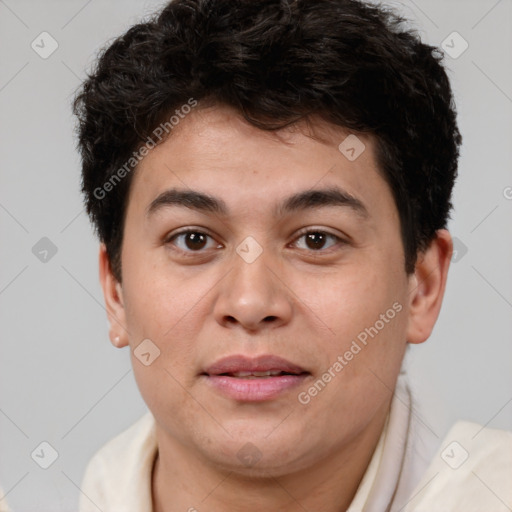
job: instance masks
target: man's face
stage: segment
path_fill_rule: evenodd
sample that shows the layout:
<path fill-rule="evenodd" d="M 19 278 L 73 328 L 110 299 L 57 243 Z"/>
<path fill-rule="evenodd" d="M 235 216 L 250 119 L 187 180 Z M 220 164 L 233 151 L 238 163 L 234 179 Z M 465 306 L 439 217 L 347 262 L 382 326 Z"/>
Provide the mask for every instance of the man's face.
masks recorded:
<path fill-rule="evenodd" d="M 275 134 L 250 127 L 231 108 L 220 107 L 194 110 L 175 129 L 169 138 L 146 156 L 134 174 L 126 215 L 122 253 L 122 285 L 120 291 L 136 379 L 143 397 L 157 421 L 160 439 L 175 442 L 201 459 L 228 469 L 243 469 L 249 460 L 260 459 L 254 468 L 277 475 L 306 467 L 345 447 L 385 417 L 405 349 L 411 281 L 405 273 L 399 218 L 391 191 L 377 169 L 372 138 L 358 137 L 366 148 L 355 161 L 350 147 L 343 153 L 338 147 L 349 133 L 318 121 L 316 129 L 324 141 L 309 137 L 304 126 Z M 211 211 L 205 202 L 177 202 L 178 195 L 164 194 L 172 190 L 207 195 L 226 209 Z M 238 373 L 280 369 L 290 374 L 259 376 Z M 146 344 L 140 361 L 135 350 L 144 339 Z M 241 356 L 224 364 L 224 357 Z M 287 201 L 303 193 L 303 200 Z M 161 354 L 154 359 L 156 345 Z"/>

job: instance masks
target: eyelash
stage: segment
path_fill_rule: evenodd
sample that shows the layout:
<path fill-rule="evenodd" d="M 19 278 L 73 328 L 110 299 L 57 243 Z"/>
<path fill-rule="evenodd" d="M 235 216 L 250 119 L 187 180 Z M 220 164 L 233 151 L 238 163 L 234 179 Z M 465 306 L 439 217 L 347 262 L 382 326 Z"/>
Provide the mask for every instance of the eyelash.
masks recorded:
<path fill-rule="evenodd" d="M 295 240 L 299 240 L 309 234 L 319 234 L 326 235 L 336 240 L 336 244 L 327 249 L 321 249 L 317 250 L 309 249 L 304 249 L 313 254 L 330 252 L 337 245 L 347 245 L 347 242 L 338 236 L 323 230 L 315 229 L 309 229 L 298 234 Z M 173 245 L 172 242 L 179 237 L 188 234 L 197 234 L 204 235 L 212 239 L 214 238 L 207 233 L 194 229 L 188 229 L 174 234 L 166 239 L 164 243 Z M 177 248 L 175 249 L 187 257 L 193 257 L 205 252 L 201 250 L 197 251 L 187 250 Z"/>

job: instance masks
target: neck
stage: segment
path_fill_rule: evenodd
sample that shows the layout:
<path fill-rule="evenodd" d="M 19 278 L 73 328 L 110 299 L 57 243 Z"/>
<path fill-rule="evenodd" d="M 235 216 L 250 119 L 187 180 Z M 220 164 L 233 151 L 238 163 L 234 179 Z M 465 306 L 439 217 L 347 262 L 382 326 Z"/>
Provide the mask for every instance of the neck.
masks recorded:
<path fill-rule="evenodd" d="M 387 409 L 377 417 L 370 424 L 346 445 L 340 447 L 327 457 L 317 461 L 315 465 L 303 470 L 279 476 L 266 476 L 250 477 L 231 471 L 220 470 L 201 461 L 182 445 L 167 437 L 157 427 L 157 436 L 159 451 L 154 467 L 152 476 L 153 512 L 199 512 L 206 510 L 217 512 L 254 512 L 264 510 L 275 512 L 302 512 L 306 510 L 321 510 L 325 512 L 343 512 L 348 508 L 366 471 L 382 431 L 387 415 Z"/>

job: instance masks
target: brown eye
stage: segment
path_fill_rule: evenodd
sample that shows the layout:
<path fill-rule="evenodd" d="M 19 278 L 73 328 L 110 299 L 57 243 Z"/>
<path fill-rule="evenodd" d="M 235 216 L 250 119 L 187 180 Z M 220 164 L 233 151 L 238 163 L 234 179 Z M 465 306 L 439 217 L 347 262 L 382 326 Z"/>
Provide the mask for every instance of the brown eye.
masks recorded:
<path fill-rule="evenodd" d="M 323 249 L 328 249 L 333 246 L 337 243 L 343 243 L 343 240 L 335 235 L 326 232 L 320 231 L 310 231 L 302 234 L 298 239 L 299 240 L 303 239 L 305 242 L 301 248 L 312 251 L 319 251 Z M 334 240 L 334 243 L 329 244 L 326 248 L 326 244 L 329 239 Z"/>
<path fill-rule="evenodd" d="M 201 233 L 187 233 L 185 236 L 185 244 L 189 249 L 194 250 L 198 250 L 203 248 L 206 244 L 206 240 L 207 236 Z"/>
<path fill-rule="evenodd" d="M 166 242 L 176 246 L 180 250 L 184 252 L 199 252 L 205 248 L 216 247 L 214 240 L 210 236 L 205 233 L 196 231 L 189 230 L 176 234 Z M 210 246 L 207 245 L 210 241 Z"/>
<path fill-rule="evenodd" d="M 326 235 L 322 233 L 310 233 L 306 235 L 306 245 L 311 249 L 315 250 L 323 248 L 326 239 Z"/>

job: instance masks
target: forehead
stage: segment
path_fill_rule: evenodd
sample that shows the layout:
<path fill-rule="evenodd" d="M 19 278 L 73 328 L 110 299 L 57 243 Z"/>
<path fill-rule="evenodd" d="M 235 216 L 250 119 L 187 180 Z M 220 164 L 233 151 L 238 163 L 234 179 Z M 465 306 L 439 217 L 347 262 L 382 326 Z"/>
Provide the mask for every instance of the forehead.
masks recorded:
<path fill-rule="evenodd" d="M 379 209 L 394 208 L 391 192 L 378 170 L 374 153 L 374 141 L 370 135 L 355 135 L 340 127 L 336 127 L 318 119 L 308 123 L 304 122 L 276 132 L 260 130 L 246 122 L 239 113 L 228 107 L 218 106 L 194 110 L 176 125 L 167 139 L 150 151 L 138 166 L 131 186 L 129 206 L 142 209 L 147 213 L 158 198 L 170 190 L 192 191 L 223 199 L 219 202 L 225 215 L 244 211 L 249 214 L 265 209 L 275 215 L 287 206 L 281 199 L 294 195 L 296 200 L 301 192 L 323 189 L 340 190 L 349 198 L 354 199 L 353 204 L 360 203 L 364 208 L 354 208 L 355 213 L 378 214 Z"/>

